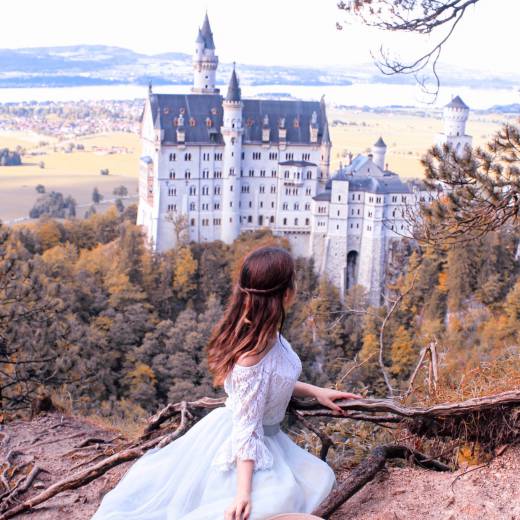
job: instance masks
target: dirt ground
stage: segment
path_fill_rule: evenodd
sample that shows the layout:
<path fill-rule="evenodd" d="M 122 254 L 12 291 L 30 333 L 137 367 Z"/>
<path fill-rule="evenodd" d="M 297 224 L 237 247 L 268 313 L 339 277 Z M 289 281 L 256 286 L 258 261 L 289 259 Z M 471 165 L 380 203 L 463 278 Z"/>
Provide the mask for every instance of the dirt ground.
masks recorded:
<path fill-rule="evenodd" d="M 520 520 L 520 447 L 507 449 L 502 455 L 485 467 L 472 467 L 449 474 L 433 472 L 411 467 L 402 468 L 390 467 L 348 501 L 332 518 L 332 520 L 481 520 Z M 30 422 L 18 420 L 0 426 L 0 464 L 4 464 L 8 454 L 12 449 L 21 452 L 12 459 L 17 464 L 30 461 L 33 456 L 35 463 L 42 468 L 30 493 L 41 490 L 58 481 L 76 465 L 93 456 L 94 450 L 88 450 L 89 456 L 84 458 L 85 451 L 68 452 L 89 438 L 113 439 L 118 432 L 103 430 L 89 421 L 56 413 L 38 416 Z M 128 462 L 111 470 L 107 474 L 77 490 L 62 493 L 34 509 L 33 513 L 20 515 L 15 518 L 30 520 L 89 520 L 94 513 L 103 495 L 114 487 L 132 463 Z M 346 478 L 349 474 L 340 474 L 338 480 Z"/>

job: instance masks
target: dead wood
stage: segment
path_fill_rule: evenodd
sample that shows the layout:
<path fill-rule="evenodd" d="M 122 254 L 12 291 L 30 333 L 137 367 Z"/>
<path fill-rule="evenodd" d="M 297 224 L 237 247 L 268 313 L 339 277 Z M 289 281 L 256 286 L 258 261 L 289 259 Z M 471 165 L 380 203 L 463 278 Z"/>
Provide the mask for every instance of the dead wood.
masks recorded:
<path fill-rule="evenodd" d="M 421 430 L 449 435 L 461 433 L 453 425 L 461 424 L 467 429 L 466 419 L 477 421 L 486 414 L 496 415 L 498 421 L 503 413 L 520 407 L 520 389 L 495 395 L 471 399 L 463 402 L 437 404 L 429 407 L 405 406 L 392 399 L 360 399 L 335 401 L 345 412 L 344 417 L 323 406 L 315 400 L 292 399 L 289 409 L 307 428 L 317 434 L 322 442 L 321 454 L 324 458 L 333 441 L 305 419 L 313 416 L 368 421 L 388 427 L 400 423 L 405 425 L 410 431 Z M 89 462 L 93 464 L 63 479 L 0 515 L 0 520 L 6 520 L 31 509 L 65 490 L 77 489 L 96 479 L 117 465 L 139 458 L 152 448 L 161 448 L 176 439 L 209 410 L 222 406 L 226 399 L 204 397 L 194 401 L 185 401 L 169 404 L 148 420 L 143 433 L 137 440 L 119 446 L 105 445 L 107 449 L 103 454 L 98 454 Z M 414 462 L 421 463 L 425 466 L 439 464 L 406 447 L 387 446 L 372 454 L 353 475 L 357 480 L 350 479 L 341 485 L 341 495 L 335 494 L 334 500 L 345 500 L 371 479 L 389 458 L 400 458 L 413 457 Z M 516 421 L 507 421 L 510 430 L 507 434 L 519 436 L 520 431 L 520 413 Z M 100 456 L 105 458 L 95 463 Z M 71 439 L 74 435 L 65 438 Z M 169 424 L 164 424 L 173 419 Z"/>
<path fill-rule="evenodd" d="M 388 460 L 397 458 L 401 459 L 405 459 L 422 467 L 438 471 L 449 471 L 449 467 L 437 461 L 429 459 L 426 455 L 415 451 L 406 446 L 400 445 L 382 445 L 377 447 L 356 467 L 345 481 L 339 483 L 336 487 L 322 503 L 318 507 L 313 514 L 321 518 L 327 519 L 334 512 L 345 502 L 376 476 L 385 466 Z"/>

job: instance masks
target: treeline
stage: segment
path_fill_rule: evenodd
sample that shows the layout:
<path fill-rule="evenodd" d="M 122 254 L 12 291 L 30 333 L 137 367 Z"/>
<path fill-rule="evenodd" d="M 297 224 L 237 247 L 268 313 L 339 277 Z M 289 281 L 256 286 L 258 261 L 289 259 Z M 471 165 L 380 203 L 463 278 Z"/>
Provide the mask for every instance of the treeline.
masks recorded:
<path fill-rule="evenodd" d="M 4 149 L 0 149 L 0 166 L 17 166 L 22 164 L 21 154 L 17 151 L 12 151 L 6 148 L 2 148 Z"/>
<path fill-rule="evenodd" d="M 213 388 L 204 353 L 211 329 L 223 313 L 241 257 L 254 246 L 271 243 L 289 247 L 285 239 L 263 232 L 243 234 L 230 247 L 218 241 L 206 244 L 191 243 L 161 254 L 150 254 L 136 225 L 135 205 L 120 211 L 114 208 L 84 220 L 70 219 L 60 222 L 47 218 L 15 228 L 0 227 L 0 396 L 2 408 L 9 410 L 29 407 L 36 394 L 49 392 L 68 400 L 75 411 L 134 419 L 152 413 L 167 402 L 207 395 L 222 395 L 222 389 Z M 363 287 L 353 286 L 342 303 L 337 289 L 324 278 L 319 279 L 314 273 L 312 260 L 297 258 L 298 298 L 290 311 L 283 332 L 300 354 L 304 367 L 303 380 L 322 385 L 334 385 L 385 396 L 386 392 L 378 360 L 382 340 L 384 365 L 396 389 L 403 389 L 422 347 L 434 335 L 442 346 L 443 377 L 447 386 L 459 384 L 461 374 L 485 361 L 504 359 L 518 351 L 520 322 L 520 300 L 519 261 L 515 256 L 519 235 L 509 231 L 493 235 L 465 248 L 422 252 L 403 242 L 394 259 L 391 297 L 408 291 L 385 325 L 383 337 L 379 335 L 388 309 L 368 307 Z"/>

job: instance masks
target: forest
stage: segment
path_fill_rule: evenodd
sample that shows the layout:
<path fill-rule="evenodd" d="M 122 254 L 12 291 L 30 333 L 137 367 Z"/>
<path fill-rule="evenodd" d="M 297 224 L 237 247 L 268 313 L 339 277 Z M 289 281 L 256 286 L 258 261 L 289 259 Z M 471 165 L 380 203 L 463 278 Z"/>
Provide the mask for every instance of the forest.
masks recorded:
<path fill-rule="evenodd" d="M 133 423 L 151 415 L 169 402 L 224 395 L 222 389 L 213 388 L 204 352 L 212 327 L 223 313 L 242 257 L 255 246 L 273 242 L 289 249 L 287 240 L 272 235 L 269 230 L 243 234 L 230 246 L 219 241 L 205 244 L 188 243 L 165 253 L 151 253 L 135 223 L 136 206 L 114 206 L 108 211 L 83 220 L 73 218 L 60 220 L 43 217 L 33 223 L 0 228 L 0 398 L 3 411 L 14 413 L 30 409 L 36 399 L 49 395 L 74 413 L 104 417 L 108 420 Z M 427 369 L 414 374 L 413 400 L 428 402 L 453 401 L 519 386 L 520 282 L 519 229 L 506 226 L 468 243 L 420 248 L 405 240 L 393 249 L 388 270 L 387 300 L 395 305 L 368 307 L 362 286 L 353 286 L 341 302 L 337 288 L 315 274 L 311 259 L 297 258 L 298 295 L 282 330 L 302 359 L 304 381 L 359 392 L 366 396 L 404 396 L 423 349 L 434 341 L 438 360 L 438 374 L 434 389 Z"/>

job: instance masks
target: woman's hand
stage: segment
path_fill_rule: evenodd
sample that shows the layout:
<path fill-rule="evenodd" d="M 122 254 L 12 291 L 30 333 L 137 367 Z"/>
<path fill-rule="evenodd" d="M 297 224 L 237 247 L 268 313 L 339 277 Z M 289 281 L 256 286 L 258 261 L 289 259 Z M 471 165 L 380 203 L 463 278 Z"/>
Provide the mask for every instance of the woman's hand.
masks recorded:
<path fill-rule="evenodd" d="M 335 404 L 334 401 L 340 399 L 360 399 L 363 397 L 361 395 L 345 392 L 340 391 L 333 389 L 319 387 L 314 391 L 314 396 L 321 404 L 330 409 L 344 415 L 345 411 L 341 409 L 339 405 Z"/>
<path fill-rule="evenodd" d="M 249 493 L 237 495 L 231 505 L 225 510 L 224 520 L 249 520 L 250 516 L 251 506 L 251 497 Z"/>

